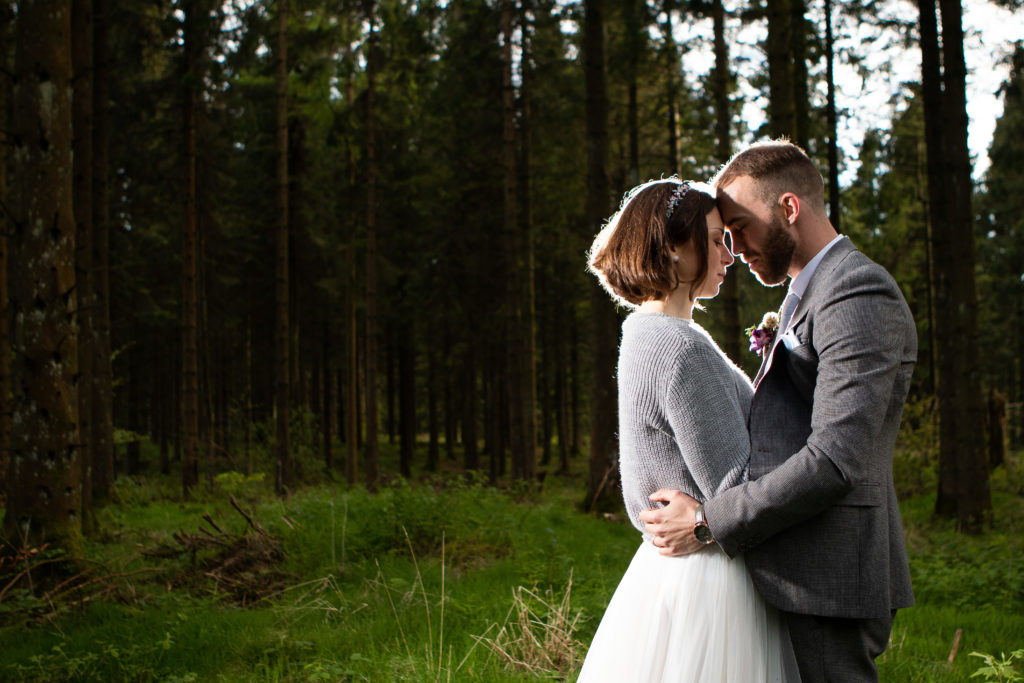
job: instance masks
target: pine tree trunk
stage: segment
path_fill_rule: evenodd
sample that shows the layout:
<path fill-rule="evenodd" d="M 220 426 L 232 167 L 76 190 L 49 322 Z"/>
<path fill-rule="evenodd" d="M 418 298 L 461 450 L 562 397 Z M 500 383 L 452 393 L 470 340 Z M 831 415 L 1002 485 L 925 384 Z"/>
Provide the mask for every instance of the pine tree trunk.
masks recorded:
<path fill-rule="evenodd" d="M 344 427 L 346 451 L 345 462 L 345 471 L 346 481 L 352 486 L 358 481 L 358 450 L 357 446 L 358 416 L 357 382 L 358 378 L 357 331 L 354 288 L 356 283 L 354 257 L 354 233 L 346 250 L 346 270 L 349 274 L 349 286 L 345 296 L 345 353 L 346 363 L 344 399 L 345 404 Z"/>
<path fill-rule="evenodd" d="M 668 163 L 667 168 L 670 174 L 678 174 L 678 165 L 680 157 L 678 147 L 678 88 L 677 79 L 680 69 L 678 49 L 674 37 L 674 16 L 675 4 L 673 0 L 666 0 L 664 6 L 666 17 L 665 33 L 666 79 L 667 121 L 667 139 Z M 602 213 L 601 220 L 606 217 Z M 594 224 L 595 231 L 598 226 Z M 587 218 L 593 219 L 593 215 Z"/>
<path fill-rule="evenodd" d="M 199 389 L 198 344 L 198 280 L 197 199 L 197 115 L 199 97 L 198 86 L 201 80 L 198 76 L 200 47 L 197 43 L 197 23 L 201 14 L 201 4 L 195 0 L 185 3 L 184 34 L 185 72 L 183 80 L 185 92 L 184 134 L 185 174 L 185 221 L 182 244 L 183 291 L 182 384 L 182 419 L 183 457 L 182 468 L 183 496 L 188 499 L 192 488 L 198 484 L 199 472 Z"/>
<path fill-rule="evenodd" d="M 206 256 L 206 230 L 199 230 L 200 299 L 199 337 L 202 343 L 200 358 L 200 399 L 202 410 L 200 426 L 203 437 L 200 441 L 206 445 L 203 450 L 202 467 L 207 485 L 212 488 L 215 480 L 215 462 L 217 451 L 216 437 L 217 427 L 214 399 L 213 365 L 216 361 L 211 346 L 212 333 L 210 328 L 208 309 L 212 296 L 210 292 L 211 286 Z"/>
<path fill-rule="evenodd" d="M 513 17 L 514 13 L 513 0 L 501 0 L 501 15 L 503 44 L 503 210 L 502 249 L 504 257 L 505 367 L 504 385 L 507 391 L 508 417 L 510 424 L 510 447 L 513 479 L 526 479 L 527 448 L 525 430 L 525 379 L 523 375 L 523 324 L 521 314 L 520 272 L 517 233 L 518 224 L 517 205 L 517 153 L 515 93 L 512 82 Z"/>
<path fill-rule="evenodd" d="M 555 377 L 556 387 L 557 433 L 560 468 L 559 469 L 560 474 L 567 475 L 570 470 L 570 456 L 572 452 L 571 422 L 570 411 L 571 402 L 570 397 L 569 373 L 567 369 L 569 359 L 565 349 L 565 335 L 559 330 L 556 345 L 557 352 L 556 361 L 556 373 Z"/>
<path fill-rule="evenodd" d="M 128 375 L 127 428 L 134 436 L 125 446 L 125 466 L 128 476 L 136 476 L 141 473 L 141 443 L 139 437 L 143 431 L 140 415 L 141 398 L 140 394 L 141 378 L 141 364 L 139 360 L 140 351 L 138 346 L 128 352 Z M 136 327 L 133 331 L 133 339 L 141 336 L 140 330 Z"/>
<path fill-rule="evenodd" d="M 412 462 L 414 455 L 417 429 L 416 422 L 415 381 L 416 363 L 414 322 L 410 319 L 405 321 L 406 327 L 401 335 L 398 352 L 398 379 L 400 434 L 400 470 L 403 477 L 410 480 Z"/>
<path fill-rule="evenodd" d="M 452 344 L 449 329 L 445 327 L 443 347 L 445 361 L 442 367 L 444 371 L 443 390 L 445 449 L 446 460 L 454 461 L 456 456 L 455 451 L 458 429 L 458 410 L 453 385 L 456 381 L 453 377 L 454 373 L 450 366 L 452 355 Z"/>
<path fill-rule="evenodd" d="M 462 380 L 460 384 L 462 395 L 462 407 L 463 411 L 462 424 L 462 440 L 464 459 L 464 469 L 468 471 L 479 470 L 480 466 L 477 438 L 477 405 L 478 401 L 474 350 L 471 345 L 466 349 L 465 357 L 462 367 Z"/>
<path fill-rule="evenodd" d="M 366 137 L 366 196 L 367 202 L 365 255 L 366 261 L 365 320 L 365 373 L 364 390 L 366 435 L 365 444 L 366 484 L 368 490 L 376 491 L 379 480 L 379 463 L 377 389 L 378 324 L 377 315 L 377 245 L 375 192 L 376 188 L 375 109 L 375 81 L 377 65 L 375 7 L 374 0 L 365 0 L 364 8 L 369 27 L 367 50 Z"/>
<path fill-rule="evenodd" d="M 614 472 L 617 459 L 617 397 L 614 375 L 618 334 L 616 317 L 613 305 L 602 288 L 594 281 L 590 286 L 592 370 L 591 375 L 589 470 L 586 505 L 589 510 L 615 499 Z M 585 17 L 583 42 L 586 102 L 587 177 L 586 223 L 589 234 L 596 232 L 607 216 L 609 189 L 606 169 L 607 151 L 607 105 L 603 33 L 604 27 L 603 0 L 584 0 Z"/>
<path fill-rule="evenodd" d="M 4 210 L 0 215 L 0 488 L 7 480 L 11 430 L 11 343 L 9 321 L 9 299 L 8 276 L 9 251 L 8 234 L 13 232 L 13 224 L 8 213 Z M 13 92 L 13 82 L 5 78 L 0 84 L 0 130 L 10 130 L 9 109 Z M 7 169 L 10 162 L 9 145 L 0 145 L 0 206 L 12 206 L 8 193 Z M 13 14 L 10 4 L 0 5 L 0 39 L 8 46 L 13 40 Z M 13 73 L 13 68 L 8 62 L 8 52 L 4 51 L 0 67 Z"/>
<path fill-rule="evenodd" d="M 394 334 L 388 334 L 389 330 L 385 330 L 385 336 L 388 341 L 384 348 L 386 407 L 386 429 L 388 436 L 389 445 L 394 445 L 397 435 L 397 400 L 396 381 L 397 355 L 394 348 Z"/>
<path fill-rule="evenodd" d="M 553 419 L 555 412 L 555 407 L 550 386 L 551 376 L 551 365 L 548 354 L 544 354 L 541 365 L 541 369 L 537 376 L 538 402 L 538 407 L 540 415 L 540 429 L 541 457 L 540 464 L 545 470 L 550 466 L 553 453 L 552 445 Z"/>
<path fill-rule="evenodd" d="M 93 161 L 94 165 L 92 198 L 93 218 L 92 260 L 93 270 L 93 384 L 91 388 L 92 402 L 92 497 L 95 507 L 110 501 L 114 498 L 114 444 L 112 410 L 113 400 L 113 377 L 110 326 L 109 181 L 109 64 L 108 53 L 109 31 L 109 0 L 93 0 L 94 31 L 93 50 Z"/>
<path fill-rule="evenodd" d="M 276 265 L 275 270 L 276 294 L 275 349 L 276 385 L 275 398 L 276 420 L 276 466 L 275 489 L 278 495 L 284 495 L 291 485 L 290 412 L 291 391 L 290 358 L 291 327 L 289 305 L 290 284 L 289 273 L 289 240 L 288 111 L 287 95 L 288 85 L 287 37 L 288 17 L 288 0 L 279 0 L 277 7 L 278 31 L 276 85 L 277 116 L 276 125 L 277 183 Z"/>
<path fill-rule="evenodd" d="M 522 375 L 524 440 L 524 479 L 532 481 L 536 476 L 537 414 L 536 315 L 536 284 L 535 230 L 533 214 L 531 165 L 532 161 L 532 91 L 533 77 L 529 17 L 531 13 L 531 0 L 523 0 L 521 18 L 523 27 L 521 109 L 520 116 L 522 159 L 520 164 L 518 186 L 522 204 L 521 219 L 523 226 L 523 253 L 524 259 L 521 326 L 523 335 L 522 358 Z"/>
<path fill-rule="evenodd" d="M 582 421 L 581 394 L 583 390 L 581 374 L 579 351 L 580 342 L 579 325 L 575 310 L 569 311 L 571 335 L 570 339 L 569 362 L 570 370 L 570 418 L 569 425 L 571 429 L 570 438 L 571 447 L 569 452 L 574 456 L 582 453 Z"/>
<path fill-rule="evenodd" d="M 358 480 L 358 452 L 359 408 L 358 383 L 359 370 L 357 341 L 358 337 L 356 307 L 357 276 L 355 262 L 357 230 L 355 216 L 355 211 L 349 211 L 348 235 L 345 253 L 346 288 L 344 298 L 344 356 L 345 360 L 344 389 L 340 394 L 344 403 L 344 414 L 341 421 L 343 429 L 346 448 L 345 465 L 345 477 L 349 485 L 354 485 Z M 356 166 L 352 144 L 349 141 L 346 145 L 346 166 L 348 173 L 348 188 L 356 188 Z M 354 101 L 354 78 L 350 73 L 346 82 L 346 93 L 348 101 Z M 346 56 L 351 58 L 351 48 L 346 48 Z"/>
<path fill-rule="evenodd" d="M 92 321 L 93 310 L 92 285 L 92 222 L 93 162 L 92 155 L 93 133 L 92 127 L 93 107 L 93 8 L 91 0 L 73 0 L 72 13 L 73 107 L 73 200 L 76 229 L 76 286 L 75 290 L 77 311 L 78 363 L 77 392 L 82 471 L 82 521 L 84 532 L 89 533 L 95 532 L 95 519 L 92 502 L 92 465 L 93 461 L 91 428 L 93 423 L 91 415 L 94 355 Z"/>
<path fill-rule="evenodd" d="M 485 449 L 488 456 L 490 485 L 496 486 L 503 472 L 504 468 L 506 441 L 505 443 L 502 417 L 507 406 L 504 393 L 506 387 L 502 380 L 504 373 L 495 368 L 501 368 L 500 358 L 495 358 L 493 362 L 489 363 L 485 375 Z"/>
<path fill-rule="evenodd" d="M 437 471 L 439 464 L 439 434 L 440 428 L 438 411 L 439 393 L 438 388 L 437 353 L 428 350 L 427 360 L 428 364 L 427 395 L 428 409 L 428 432 L 429 436 L 426 467 L 428 471 L 433 472 Z"/>
<path fill-rule="evenodd" d="M 628 183 L 631 188 L 639 184 L 639 123 L 637 85 L 639 68 L 640 50 L 644 37 L 641 33 L 638 11 L 638 0 L 625 0 L 623 7 L 625 18 L 624 23 L 626 47 L 627 52 L 625 65 L 627 93 L 628 166 Z"/>
<path fill-rule="evenodd" d="M 159 415 L 159 467 L 161 474 L 168 475 L 170 471 L 170 454 L 172 422 L 172 416 L 174 412 L 173 394 L 172 387 L 175 377 L 172 357 L 168 355 L 162 355 L 158 375 L 159 379 L 157 388 L 159 399 L 158 411 Z"/>
<path fill-rule="evenodd" d="M 808 90 L 807 47 L 807 22 L 805 18 L 806 8 L 804 0 L 790 0 L 790 21 L 791 57 L 793 84 L 794 133 L 792 139 L 797 145 L 806 150 L 809 144 L 810 114 L 809 116 L 810 98 Z"/>
<path fill-rule="evenodd" d="M 245 388 L 243 430 L 243 437 L 246 474 L 251 476 L 255 470 L 254 456 L 252 440 L 252 427 L 254 419 L 253 392 L 253 376 L 254 368 L 253 364 L 252 341 L 253 334 L 251 313 L 247 313 L 245 323 L 245 357 L 244 362 L 245 380 L 244 384 Z M 248 273 L 246 279 L 246 288 L 249 292 Z"/>
<path fill-rule="evenodd" d="M 721 0 L 713 0 L 712 9 L 715 63 L 711 80 L 716 120 L 716 154 L 718 162 L 722 164 L 726 163 L 732 155 L 731 140 L 731 113 L 729 99 L 729 51 L 725 36 L 725 12 Z M 738 364 L 741 362 L 744 349 L 742 331 L 739 314 L 738 273 L 734 270 L 731 276 L 726 278 L 720 293 L 719 300 L 723 314 L 724 338 L 723 349 L 732 361 Z"/>
<path fill-rule="evenodd" d="M 967 142 L 966 77 L 962 23 L 961 0 L 939 0 L 941 11 L 941 34 L 943 77 L 943 142 L 945 219 L 940 226 L 947 231 L 943 244 L 949 249 L 940 256 L 936 252 L 938 280 L 937 292 L 939 317 L 935 322 L 943 333 L 938 336 L 941 386 L 940 405 L 940 458 L 955 462 L 957 486 L 956 513 L 959 530 L 978 534 L 986 526 L 992 511 L 984 431 L 985 417 L 978 343 L 971 166 Z M 945 503 L 937 500 L 937 510 Z"/>
<path fill-rule="evenodd" d="M 322 454 L 324 462 L 325 472 L 331 472 L 334 468 L 333 432 L 334 400 L 334 374 L 331 369 L 332 343 L 329 323 L 325 321 L 323 328 L 322 363 L 321 376 L 322 405 L 320 413 L 322 444 Z"/>
<path fill-rule="evenodd" d="M 768 32 L 766 41 L 769 75 L 769 96 L 768 119 L 770 135 L 774 137 L 787 136 L 795 142 L 798 129 L 796 119 L 793 62 L 792 0 L 767 0 Z"/>
<path fill-rule="evenodd" d="M 826 42 L 825 46 L 827 95 L 826 108 L 826 115 L 828 134 L 828 184 L 829 218 L 833 226 L 837 231 L 841 231 L 841 215 L 838 158 L 838 127 L 835 94 L 834 61 L 835 61 L 832 22 L 832 0 L 825 0 Z"/>
<path fill-rule="evenodd" d="M 11 434 L 4 535 L 10 542 L 35 548 L 45 543 L 64 549 L 70 558 L 84 558 L 81 518 L 82 461 L 79 445 L 77 399 L 74 380 L 77 370 L 77 349 L 75 323 L 75 220 L 72 193 L 72 4 L 70 0 L 26 0 L 19 3 L 15 40 L 15 83 L 12 123 L 14 197 L 10 297 L 14 325 L 12 337 L 12 424 L 19 426 Z"/>

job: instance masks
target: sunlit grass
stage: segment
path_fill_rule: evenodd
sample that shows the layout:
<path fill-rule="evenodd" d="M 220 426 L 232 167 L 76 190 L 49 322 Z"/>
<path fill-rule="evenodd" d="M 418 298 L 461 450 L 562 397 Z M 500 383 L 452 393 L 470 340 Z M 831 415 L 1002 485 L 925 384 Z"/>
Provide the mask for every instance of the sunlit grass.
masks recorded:
<path fill-rule="evenodd" d="M 622 518 L 604 519 L 579 511 L 579 479 L 548 477 L 543 490 L 497 489 L 458 476 L 424 475 L 422 483 L 392 482 L 376 494 L 334 483 L 303 489 L 282 500 L 264 494 L 262 482 L 234 478 L 186 503 L 174 501 L 171 480 L 121 481 L 123 503 L 100 511 L 102 536 L 89 546 L 95 557 L 131 569 L 154 567 L 161 573 L 130 578 L 133 599 L 121 602 L 94 602 L 79 610 L 28 621 L 0 608 L 9 625 L 0 628 L 0 680 L 362 681 L 533 680 L 551 676 L 549 668 L 518 666 L 501 654 L 533 641 L 556 644 L 562 655 L 531 651 L 532 662 L 556 661 L 571 681 L 604 610 L 640 539 Z M 934 496 L 925 492 L 902 504 L 918 606 L 900 612 L 893 630 L 893 645 L 879 663 L 882 681 L 968 681 L 981 662 L 969 652 L 1010 652 L 1024 645 L 1024 569 L 1021 562 L 1023 505 L 1012 478 L 998 472 L 994 478 L 996 513 L 993 531 L 976 539 L 955 534 L 951 523 L 931 517 Z M 241 508 L 280 542 L 285 554 L 279 569 L 289 577 L 284 588 L 243 608 L 208 585 L 198 592 L 173 584 L 174 573 L 190 569 L 190 560 L 146 557 L 140 551 L 166 542 L 175 531 L 196 532 L 206 512 L 229 534 L 246 534 L 249 524 L 229 503 L 228 494 L 238 495 Z M 497 638 L 503 624 L 540 624 L 537 635 L 508 628 L 504 641 Z M 958 628 L 962 635 L 952 666 L 948 661 Z M 524 618 L 526 603 L 546 614 Z"/>

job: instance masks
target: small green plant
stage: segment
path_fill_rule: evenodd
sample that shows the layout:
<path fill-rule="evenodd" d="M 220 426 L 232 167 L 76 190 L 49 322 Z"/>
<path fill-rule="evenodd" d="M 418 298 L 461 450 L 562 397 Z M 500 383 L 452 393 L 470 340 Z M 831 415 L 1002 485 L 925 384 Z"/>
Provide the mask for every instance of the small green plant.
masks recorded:
<path fill-rule="evenodd" d="M 980 667 L 972 674 L 970 678 L 983 677 L 985 681 L 994 681 L 1000 683 L 1012 683 L 1024 681 L 1024 677 L 1018 671 L 1014 665 L 1015 660 L 1024 661 L 1024 649 L 1013 651 L 1008 657 L 1002 652 L 999 658 L 987 653 L 971 652 L 969 656 L 981 658 L 984 662 L 984 666 Z"/>
<path fill-rule="evenodd" d="M 214 482 L 217 490 L 226 494 L 249 500 L 256 500 L 267 488 L 265 481 L 267 475 L 261 471 L 248 475 L 235 471 L 228 471 L 216 475 Z"/>

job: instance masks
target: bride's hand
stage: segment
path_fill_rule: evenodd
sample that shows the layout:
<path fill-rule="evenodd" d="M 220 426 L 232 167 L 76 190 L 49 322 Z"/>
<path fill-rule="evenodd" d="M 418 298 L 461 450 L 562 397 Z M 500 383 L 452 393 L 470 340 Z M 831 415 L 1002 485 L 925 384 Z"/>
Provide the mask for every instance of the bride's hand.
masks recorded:
<path fill-rule="evenodd" d="M 678 490 L 660 489 L 649 497 L 654 502 L 666 502 L 665 507 L 646 510 L 639 514 L 639 519 L 645 523 L 645 530 L 653 536 L 652 543 L 659 548 L 660 555 L 669 556 L 680 556 L 690 554 L 704 547 L 694 535 L 694 520 L 697 501 Z"/>

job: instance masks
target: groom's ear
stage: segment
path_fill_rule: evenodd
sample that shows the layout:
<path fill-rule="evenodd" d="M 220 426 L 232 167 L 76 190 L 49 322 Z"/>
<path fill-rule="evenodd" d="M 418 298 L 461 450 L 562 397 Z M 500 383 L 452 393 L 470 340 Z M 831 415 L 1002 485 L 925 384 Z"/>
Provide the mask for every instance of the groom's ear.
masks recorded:
<path fill-rule="evenodd" d="M 779 204 L 783 210 L 786 221 L 791 225 L 795 224 L 800 214 L 801 208 L 801 202 L 799 196 L 792 192 L 788 192 L 782 194 L 779 198 Z"/>

